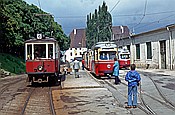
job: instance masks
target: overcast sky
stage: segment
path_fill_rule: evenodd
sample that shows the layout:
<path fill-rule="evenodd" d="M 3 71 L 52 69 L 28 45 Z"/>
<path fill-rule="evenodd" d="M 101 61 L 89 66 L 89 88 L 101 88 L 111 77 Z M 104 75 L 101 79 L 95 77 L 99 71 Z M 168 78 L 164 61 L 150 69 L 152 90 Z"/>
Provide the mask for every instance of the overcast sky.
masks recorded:
<path fill-rule="evenodd" d="M 108 11 L 111 13 L 113 22 L 113 26 L 117 26 L 121 25 L 128 26 L 131 31 L 135 33 L 139 33 L 144 31 L 148 31 L 152 29 L 160 28 L 161 27 L 165 27 L 166 25 L 173 24 L 175 23 L 175 0 L 23 0 L 30 4 L 33 4 L 37 6 L 46 12 L 54 15 L 55 21 L 57 21 L 62 27 L 66 35 L 69 35 L 72 30 L 75 29 L 85 28 L 86 26 L 86 16 L 90 13 L 94 13 L 95 9 L 98 9 L 99 6 L 102 6 L 103 1 L 105 1 L 107 6 L 108 6 Z"/>

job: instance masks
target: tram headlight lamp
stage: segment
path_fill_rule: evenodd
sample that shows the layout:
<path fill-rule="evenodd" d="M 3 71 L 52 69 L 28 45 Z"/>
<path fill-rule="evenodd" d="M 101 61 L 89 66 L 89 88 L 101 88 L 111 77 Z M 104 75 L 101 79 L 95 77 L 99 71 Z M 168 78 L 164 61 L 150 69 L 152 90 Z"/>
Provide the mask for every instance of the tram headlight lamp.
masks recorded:
<path fill-rule="evenodd" d="M 38 68 L 39 71 L 42 71 L 43 70 L 43 66 L 41 65 L 39 65 Z"/>
<path fill-rule="evenodd" d="M 111 65 L 109 64 L 108 63 L 107 68 L 111 68 Z"/>

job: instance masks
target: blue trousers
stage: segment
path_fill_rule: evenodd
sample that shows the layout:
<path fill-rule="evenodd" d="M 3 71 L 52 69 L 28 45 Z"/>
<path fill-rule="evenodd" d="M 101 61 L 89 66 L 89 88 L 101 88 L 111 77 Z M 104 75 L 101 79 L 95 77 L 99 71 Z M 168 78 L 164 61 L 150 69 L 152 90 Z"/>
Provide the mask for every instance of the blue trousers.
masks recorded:
<path fill-rule="evenodd" d="M 115 84 L 117 84 L 121 83 L 121 81 L 118 76 L 115 76 Z"/>
<path fill-rule="evenodd" d="M 131 86 L 129 87 L 128 88 L 128 106 L 137 106 L 137 86 Z"/>

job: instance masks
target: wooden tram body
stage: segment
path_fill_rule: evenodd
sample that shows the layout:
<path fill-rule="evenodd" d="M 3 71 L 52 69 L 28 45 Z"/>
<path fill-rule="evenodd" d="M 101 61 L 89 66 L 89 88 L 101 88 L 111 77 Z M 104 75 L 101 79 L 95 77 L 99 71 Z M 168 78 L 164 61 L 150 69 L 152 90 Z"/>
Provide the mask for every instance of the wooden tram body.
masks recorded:
<path fill-rule="evenodd" d="M 57 82 L 59 78 L 60 66 L 60 51 L 58 43 L 54 38 L 45 38 L 41 39 L 32 39 L 25 41 L 25 52 L 26 68 L 26 72 L 28 75 L 28 82 L 35 83 L 35 82 L 40 83 L 53 81 Z"/>
<path fill-rule="evenodd" d="M 129 50 L 125 49 L 118 49 L 118 60 L 120 68 L 120 69 L 123 68 L 129 68 L 130 66 L 130 54 Z"/>
<path fill-rule="evenodd" d="M 105 76 L 109 76 L 113 74 L 113 68 L 114 62 L 114 58 L 118 56 L 118 50 L 117 45 L 113 42 L 99 42 L 95 44 L 92 48 L 91 52 L 89 53 L 90 67 L 89 66 L 90 71 L 96 75 L 96 76 L 100 77 Z"/>

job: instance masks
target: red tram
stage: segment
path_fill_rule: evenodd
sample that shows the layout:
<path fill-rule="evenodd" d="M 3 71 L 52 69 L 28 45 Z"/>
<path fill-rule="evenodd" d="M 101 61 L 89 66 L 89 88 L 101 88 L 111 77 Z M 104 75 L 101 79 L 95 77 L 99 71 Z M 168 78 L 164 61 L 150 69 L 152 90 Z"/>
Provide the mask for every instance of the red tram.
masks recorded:
<path fill-rule="evenodd" d="M 111 76 L 113 72 L 114 58 L 118 56 L 118 50 L 117 45 L 113 42 L 100 42 L 96 43 L 88 53 L 87 56 L 88 61 L 84 61 L 87 62 L 88 62 L 87 66 L 89 70 L 93 73 L 98 77 L 109 76 Z"/>
<path fill-rule="evenodd" d="M 54 38 L 44 38 L 42 39 L 32 39 L 25 41 L 25 52 L 26 68 L 26 72 L 28 75 L 28 82 L 30 82 L 32 84 L 36 82 L 37 83 L 49 82 L 51 81 L 58 82 L 59 78 L 60 66 L 60 60 L 59 62 L 60 56 L 60 51 L 58 43 Z"/>
<path fill-rule="evenodd" d="M 120 68 L 120 69 L 123 68 L 129 68 L 130 66 L 130 52 L 126 49 L 118 49 L 118 60 Z"/>

